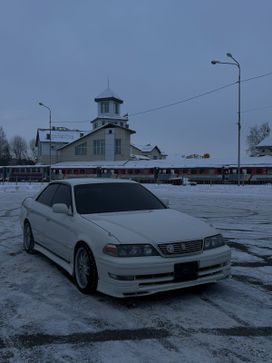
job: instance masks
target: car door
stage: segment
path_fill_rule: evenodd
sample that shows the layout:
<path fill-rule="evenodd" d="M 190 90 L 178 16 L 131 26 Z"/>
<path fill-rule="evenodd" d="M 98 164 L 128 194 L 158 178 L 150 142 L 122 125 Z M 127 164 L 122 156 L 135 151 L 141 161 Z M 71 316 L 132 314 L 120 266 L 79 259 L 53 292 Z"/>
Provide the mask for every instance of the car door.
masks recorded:
<path fill-rule="evenodd" d="M 49 221 L 51 209 L 51 205 L 53 197 L 58 187 L 58 184 L 52 183 L 47 186 L 38 196 L 34 202 L 32 203 L 31 207 L 28 211 L 28 217 L 30 221 L 31 226 L 35 242 L 41 245 L 46 248 L 48 248 L 48 240 L 49 236 L 48 235 Z"/>
<path fill-rule="evenodd" d="M 72 201 L 71 190 L 71 186 L 62 182 L 59 186 L 53 197 L 52 201 L 52 205 L 59 203 L 66 204 L 71 214 L 57 213 L 52 211 L 54 210 L 51 207 L 50 216 L 49 227 L 48 231 L 49 239 L 49 247 L 51 251 L 61 258 L 68 262 L 70 262 L 75 241 L 76 237 L 74 222 Z"/>

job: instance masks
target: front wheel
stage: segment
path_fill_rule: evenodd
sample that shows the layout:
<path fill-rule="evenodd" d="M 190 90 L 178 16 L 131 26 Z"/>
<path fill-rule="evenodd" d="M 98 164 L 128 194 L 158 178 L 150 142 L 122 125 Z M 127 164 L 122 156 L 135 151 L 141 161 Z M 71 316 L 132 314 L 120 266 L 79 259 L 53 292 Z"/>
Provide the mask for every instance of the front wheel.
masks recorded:
<path fill-rule="evenodd" d="M 29 223 L 30 222 L 25 222 L 24 226 L 23 241 L 23 246 L 26 252 L 29 253 L 33 253 L 34 251 L 34 240 L 31 227 Z"/>
<path fill-rule="evenodd" d="M 97 287 L 98 277 L 96 265 L 95 260 L 92 253 L 88 247 L 88 246 L 84 244 L 80 244 L 75 253 L 74 266 L 74 273 L 75 281 L 79 290 L 83 293 L 87 294 L 95 292 Z"/>

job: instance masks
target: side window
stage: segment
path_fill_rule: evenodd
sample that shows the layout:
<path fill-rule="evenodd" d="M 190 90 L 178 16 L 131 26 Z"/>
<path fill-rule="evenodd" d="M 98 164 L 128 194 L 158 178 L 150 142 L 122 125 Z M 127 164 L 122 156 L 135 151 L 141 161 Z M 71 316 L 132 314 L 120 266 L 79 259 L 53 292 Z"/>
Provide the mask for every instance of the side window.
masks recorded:
<path fill-rule="evenodd" d="M 66 204 L 68 208 L 72 207 L 71 193 L 70 186 L 63 184 L 64 185 L 59 184 L 59 187 L 53 198 L 52 205 L 57 203 L 61 203 Z"/>
<path fill-rule="evenodd" d="M 46 189 L 40 194 L 36 200 L 39 202 L 48 206 L 52 206 L 52 200 L 55 193 L 59 185 L 60 184 L 49 184 Z"/>

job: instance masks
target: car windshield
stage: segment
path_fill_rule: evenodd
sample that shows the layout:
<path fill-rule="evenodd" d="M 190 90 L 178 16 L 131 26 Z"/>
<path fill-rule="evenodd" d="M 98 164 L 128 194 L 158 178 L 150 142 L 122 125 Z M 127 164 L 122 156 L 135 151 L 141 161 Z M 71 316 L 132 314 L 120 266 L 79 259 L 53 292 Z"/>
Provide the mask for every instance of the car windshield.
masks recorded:
<path fill-rule="evenodd" d="M 76 209 L 79 214 L 84 214 L 127 211 L 162 209 L 166 208 L 164 204 L 154 195 L 140 184 L 128 183 L 99 183 L 95 184 L 90 184 L 78 185 L 74 187 Z"/>

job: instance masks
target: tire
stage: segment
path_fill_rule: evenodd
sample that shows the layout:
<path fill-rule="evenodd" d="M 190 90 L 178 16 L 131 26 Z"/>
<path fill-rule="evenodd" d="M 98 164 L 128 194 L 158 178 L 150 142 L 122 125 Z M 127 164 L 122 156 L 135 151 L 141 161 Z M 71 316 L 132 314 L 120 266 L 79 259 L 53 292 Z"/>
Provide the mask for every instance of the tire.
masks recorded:
<path fill-rule="evenodd" d="M 91 251 L 87 245 L 81 242 L 75 250 L 74 261 L 74 278 L 77 286 L 80 291 L 85 294 L 90 294 L 95 292 L 97 288 L 98 278 L 97 269 L 94 257 Z"/>
<path fill-rule="evenodd" d="M 23 245 L 24 249 L 27 253 L 32 254 L 34 253 L 34 240 L 32 230 L 29 222 L 25 222 L 24 226 L 23 237 Z"/>

